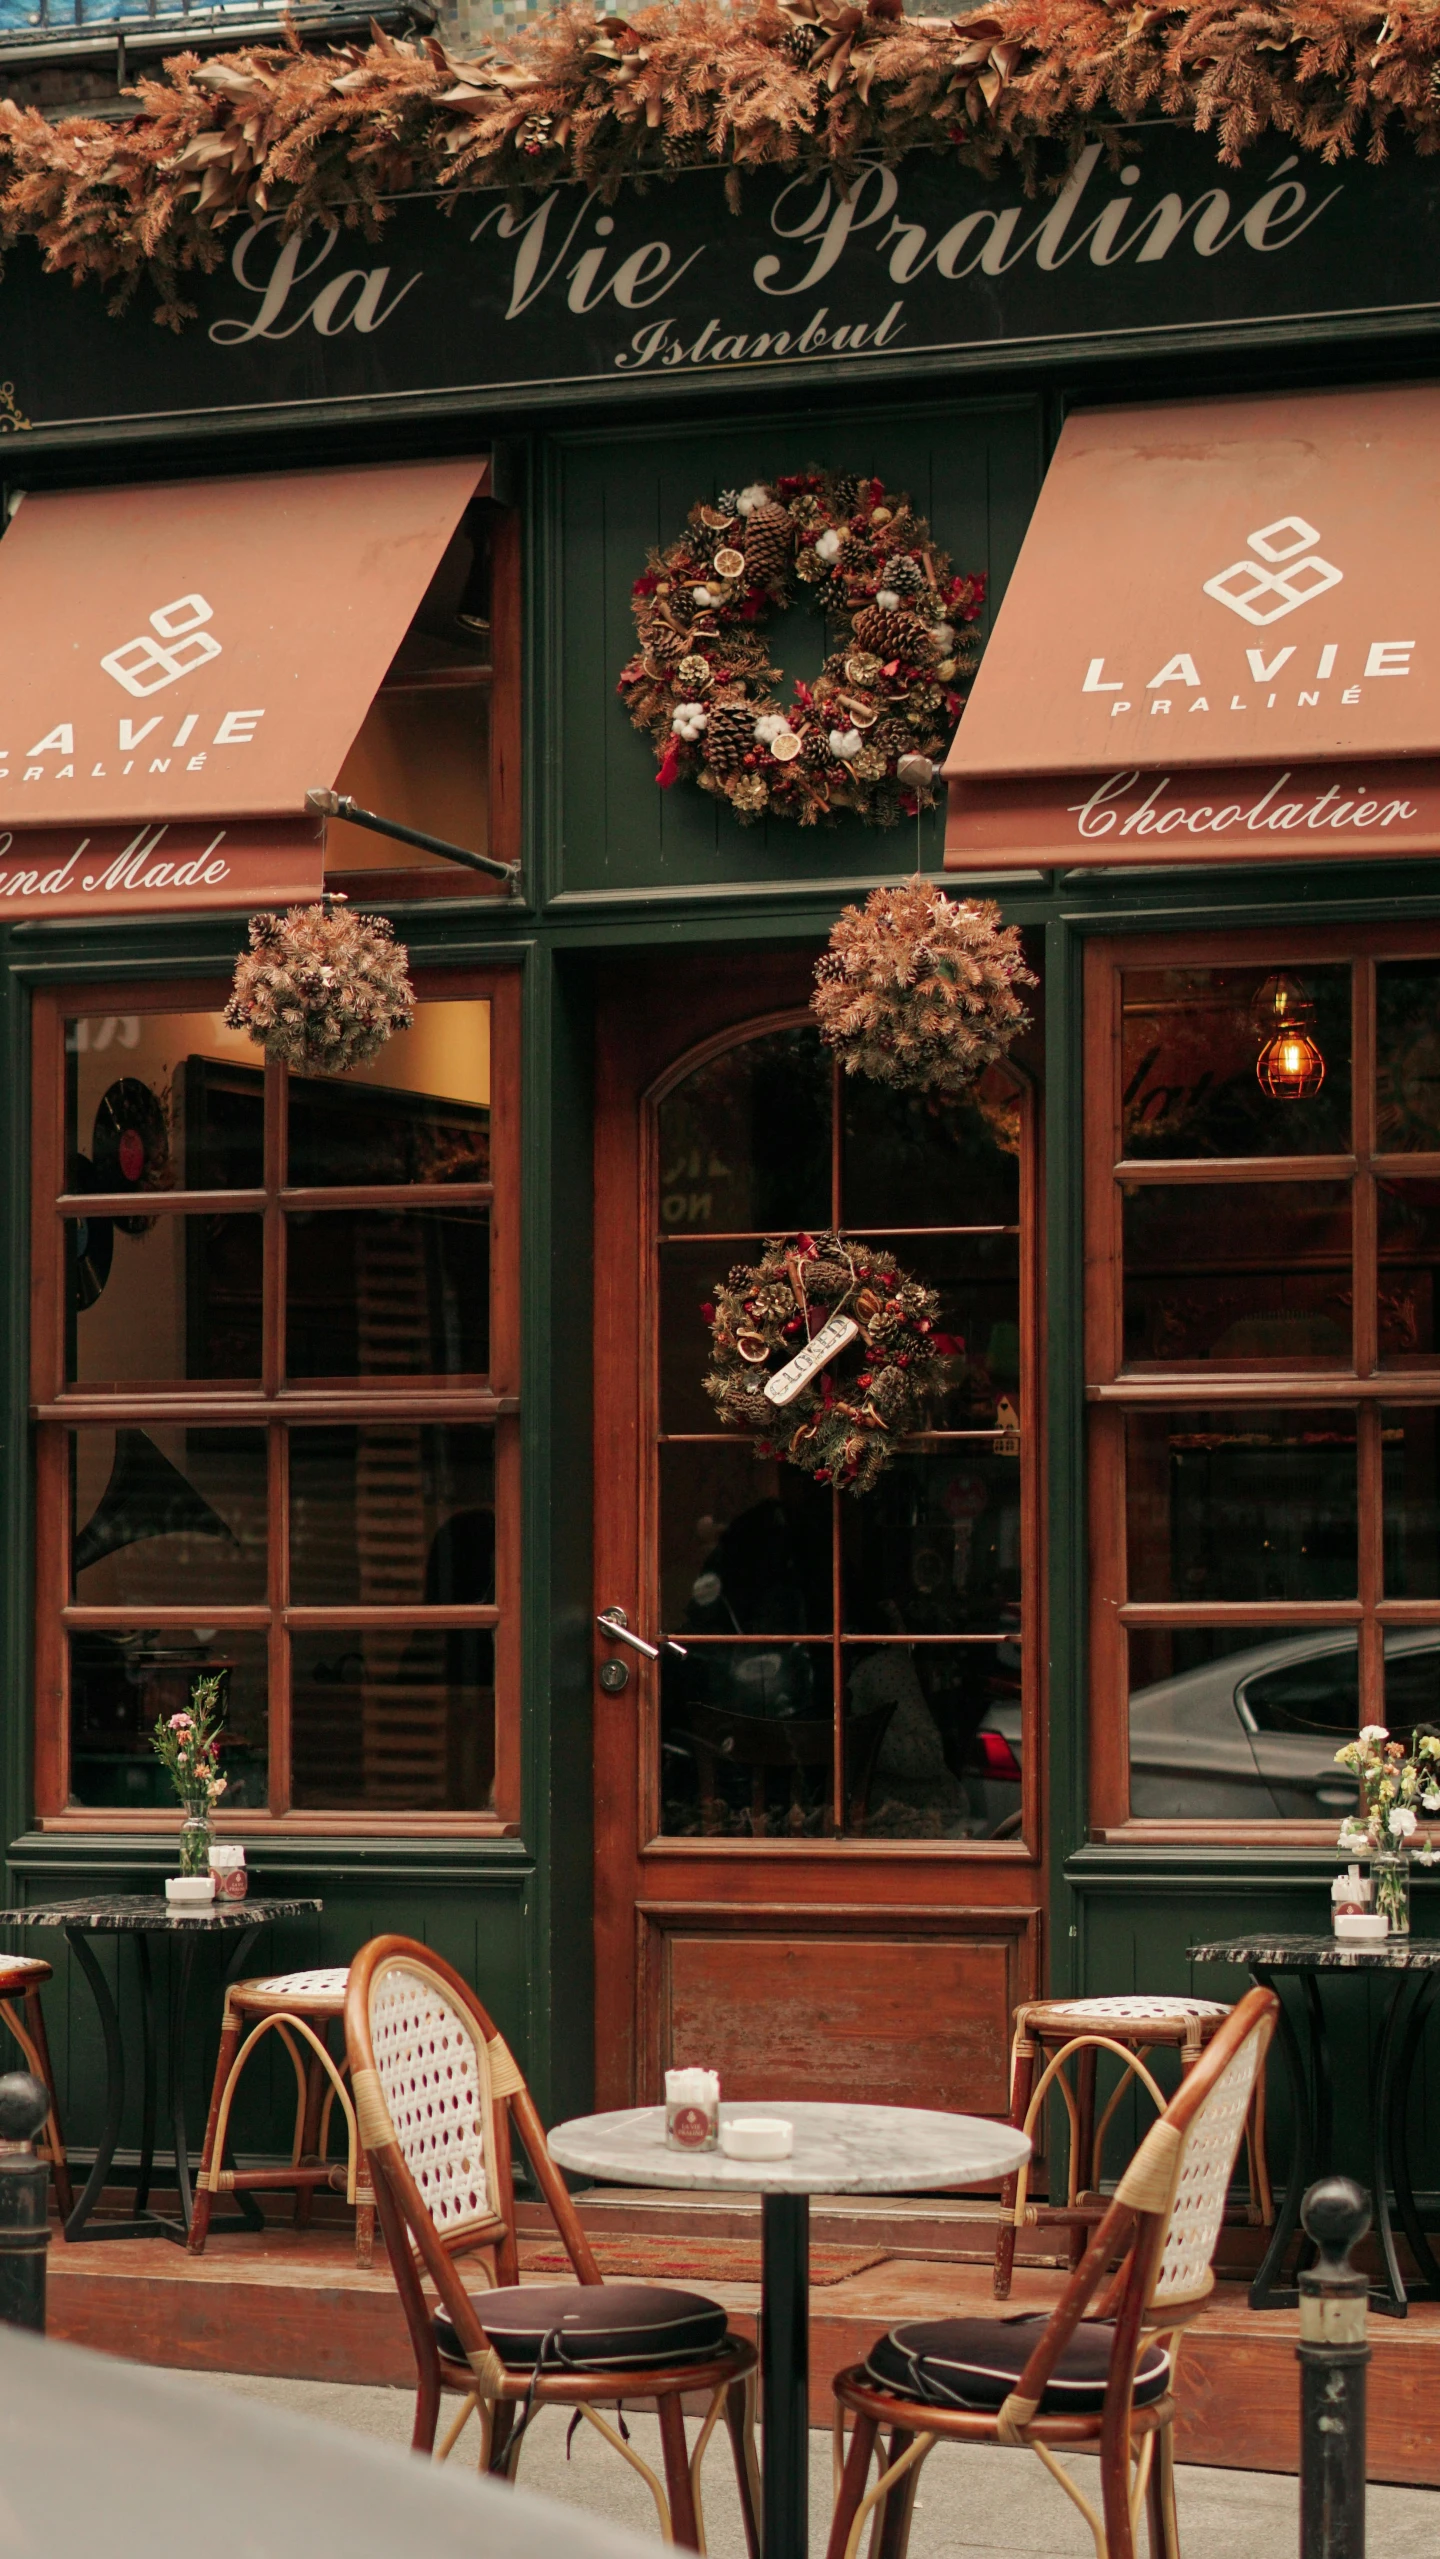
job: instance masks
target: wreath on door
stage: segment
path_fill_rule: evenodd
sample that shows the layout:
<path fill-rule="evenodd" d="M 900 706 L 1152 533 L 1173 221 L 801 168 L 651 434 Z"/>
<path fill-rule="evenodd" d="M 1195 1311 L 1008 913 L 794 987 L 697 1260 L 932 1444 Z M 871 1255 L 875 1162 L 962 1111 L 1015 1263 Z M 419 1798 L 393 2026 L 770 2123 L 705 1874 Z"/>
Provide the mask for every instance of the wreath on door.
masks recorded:
<path fill-rule="evenodd" d="M 933 802 L 939 766 L 964 703 L 958 686 L 976 667 L 979 646 L 969 632 L 984 606 L 985 576 L 955 573 L 906 495 L 892 496 L 878 479 L 811 471 L 752 485 L 691 508 L 687 533 L 651 556 L 631 595 L 640 648 L 621 673 L 618 689 L 635 724 L 653 739 L 661 789 L 690 776 L 748 823 L 773 813 L 809 826 L 848 810 L 873 826 L 892 826 Z M 813 685 L 797 682 L 789 703 L 776 696 L 782 672 L 768 662 L 762 627 L 770 612 L 799 598 L 846 630 Z"/>
<path fill-rule="evenodd" d="M 964 1343 L 938 1330 L 939 1297 L 903 1270 L 887 1247 L 829 1232 L 768 1239 L 759 1263 L 734 1266 L 706 1312 L 713 1358 L 704 1388 L 724 1423 L 752 1433 L 757 1456 L 787 1460 L 822 1484 L 864 1494 L 885 1470 L 900 1439 L 923 1427 L 930 1401 L 946 1384 L 945 1359 L 963 1355 Z"/>

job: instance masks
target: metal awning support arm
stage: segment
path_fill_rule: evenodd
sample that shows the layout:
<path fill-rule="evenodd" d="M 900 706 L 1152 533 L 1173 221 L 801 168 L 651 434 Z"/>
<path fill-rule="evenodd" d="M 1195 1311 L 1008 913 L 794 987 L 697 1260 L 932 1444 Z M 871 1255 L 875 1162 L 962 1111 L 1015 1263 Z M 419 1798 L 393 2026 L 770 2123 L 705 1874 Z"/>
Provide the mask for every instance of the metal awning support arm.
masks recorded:
<path fill-rule="evenodd" d="M 467 868 L 507 881 L 513 894 L 519 894 L 520 865 L 479 854 L 359 807 L 353 799 L 330 788 L 313 787 L 306 792 L 306 806 L 321 816 L 334 817 L 439 856 Z"/>

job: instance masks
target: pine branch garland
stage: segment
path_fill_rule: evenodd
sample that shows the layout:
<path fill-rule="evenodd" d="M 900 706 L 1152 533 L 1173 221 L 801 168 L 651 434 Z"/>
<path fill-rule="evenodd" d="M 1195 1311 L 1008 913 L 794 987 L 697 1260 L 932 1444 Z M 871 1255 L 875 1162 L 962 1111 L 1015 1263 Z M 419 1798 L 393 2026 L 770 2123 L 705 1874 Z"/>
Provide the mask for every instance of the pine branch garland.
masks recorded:
<path fill-rule="evenodd" d="M 1440 148 L 1440 15 L 1433 0 L 1180 0 L 1173 7 L 1120 0 L 999 0 L 983 17 L 905 17 L 899 0 L 749 0 L 675 0 L 621 20 L 572 5 L 468 60 L 431 38 L 306 51 L 294 40 L 207 59 L 181 52 L 132 90 L 139 112 L 125 127 L 74 116 L 59 122 L 0 99 L 0 249 L 31 238 L 49 270 L 104 285 L 119 309 L 148 276 L 163 323 L 183 325 L 185 275 L 215 270 L 227 253 L 226 225 L 278 213 L 286 234 L 327 218 L 378 237 L 391 197 L 409 190 L 541 189 L 576 180 L 612 199 L 625 180 L 708 164 L 726 168 L 733 202 L 746 169 L 830 169 L 847 182 L 870 160 L 938 150 L 987 175 L 1016 160 L 1029 187 L 1058 183 L 1086 132 L 1141 118 L 1171 118 L 1213 136 L 1226 166 L 1269 132 L 1334 162 L 1360 154 L 1382 163 L 1398 139 L 1427 154 Z"/>

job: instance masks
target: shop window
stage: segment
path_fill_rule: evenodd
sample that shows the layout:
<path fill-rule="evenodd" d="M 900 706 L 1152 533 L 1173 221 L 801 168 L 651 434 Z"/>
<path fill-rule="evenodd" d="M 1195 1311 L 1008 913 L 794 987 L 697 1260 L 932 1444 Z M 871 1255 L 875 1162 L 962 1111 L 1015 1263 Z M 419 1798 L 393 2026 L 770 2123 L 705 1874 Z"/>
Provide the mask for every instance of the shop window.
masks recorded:
<path fill-rule="evenodd" d="M 1327 1838 L 1355 1797 L 1333 1754 L 1365 1722 L 1440 1726 L 1440 1367 L 1440 934 L 1408 932 L 1151 942 L 1091 952 L 1087 992 L 1087 1371 L 1091 1443 L 1093 1809 L 1101 1831 L 1133 1824 L 1319 1824 Z"/>
<path fill-rule="evenodd" d="M 517 1819 L 516 1254 L 518 988 L 512 974 L 423 978 L 414 1027 L 349 1076 L 292 1076 L 223 1024 L 223 989 L 142 989 L 37 999 L 33 1387 L 37 1434 L 37 1813 L 46 1824 L 151 1827 L 170 1801 L 149 1740 L 155 1721 L 185 1704 L 197 1670 L 226 1672 L 225 1822 L 370 1829 L 501 1827 Z"/>
<path fill-rule="evenodd" d="M 657 1621 L 687 1649 L 665 1653 L 653 1785 L 654 1829 L 672 1836 L 1000 1841 L 1035 1837 L 1038 1656 L 1032 1622 L 1037 1526 L 1033 1359 L 1036 1039 L 969 1098 L 903 1095 L 841 1074 L 809 1024 L 784 1022 L 713 1050 L 676 1079 L 652 1110 L 654 1300 L 658 1321 L 653 1500 L 658 1560 Z M 925 1435 L 903 1445 L 868 1495 L 837 1493 L 720 1429 L 703 1388 L 709 1346 L 704 1308 L 729 1267 L 757 1258 L 766 1235 L 823 1227 L 892 1243 L 898 1261 L 940 1294 L 942 1331 L 958 1345 Z"/>

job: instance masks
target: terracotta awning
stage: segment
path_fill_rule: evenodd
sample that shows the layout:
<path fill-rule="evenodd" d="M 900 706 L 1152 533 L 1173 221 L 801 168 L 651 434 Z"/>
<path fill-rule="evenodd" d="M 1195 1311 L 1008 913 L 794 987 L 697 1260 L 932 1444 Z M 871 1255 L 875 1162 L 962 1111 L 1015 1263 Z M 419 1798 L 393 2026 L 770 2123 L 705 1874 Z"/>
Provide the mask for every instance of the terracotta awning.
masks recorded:
<path fill-rule="evenodd" d="M 55 914 L 242 905 L 318 895 L 323 863 L 321 823 L 305 811 L 307 788 L 332 784 L 467 503 L 483 485 L 487 465 L 470 459 L 26 495 L 0 546 L 0 907 Z"/>
<path fill-rule="evenodd" d="M 949 786 L 947 869 L 1419 853 L 1440 849 L 1440 389 L 1425 386 L 1191 403 L 1080 414 L 1065 426 L 945 769 Z"/>

